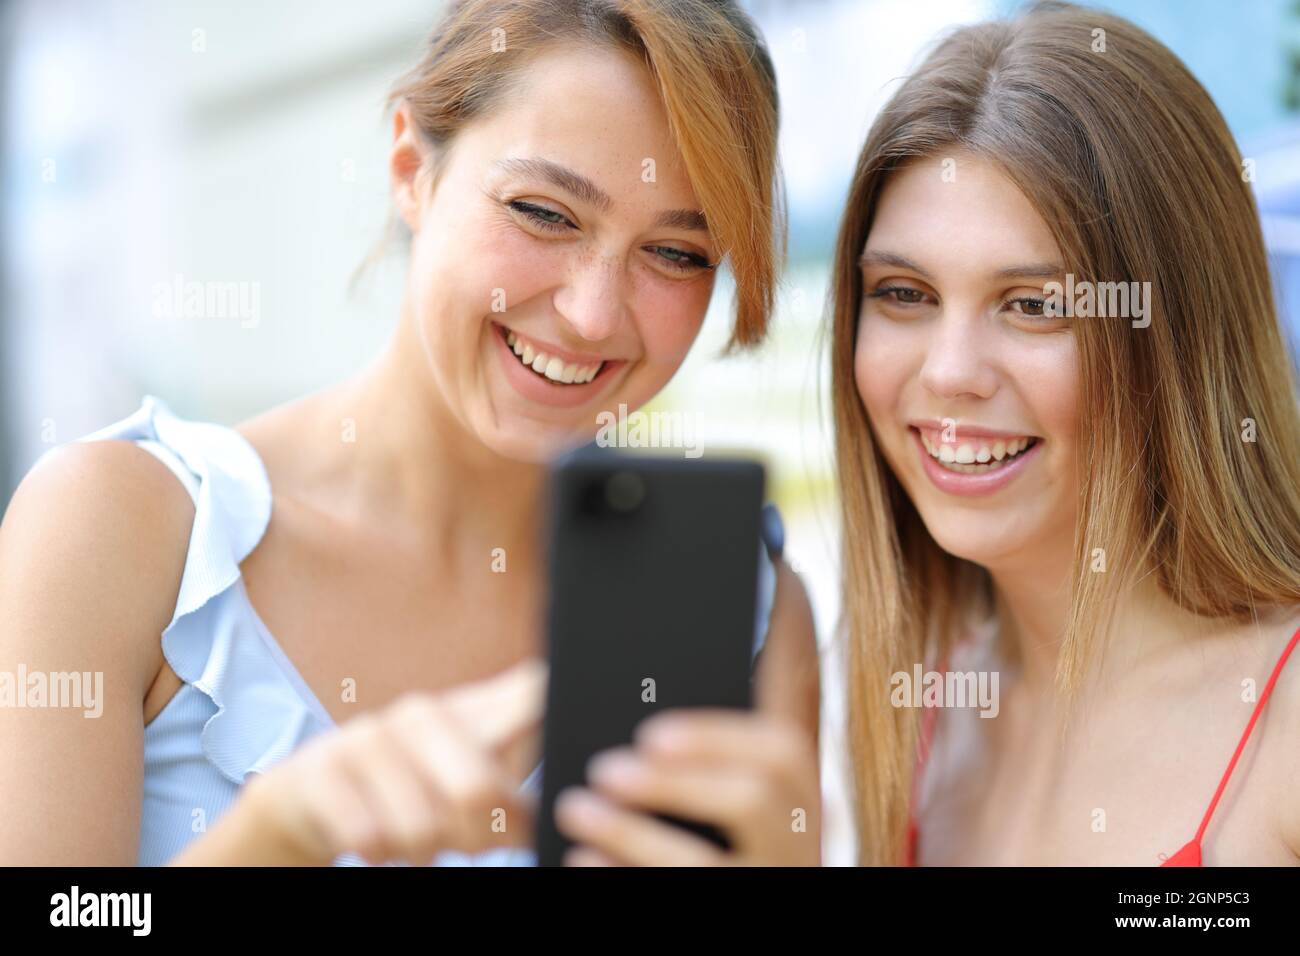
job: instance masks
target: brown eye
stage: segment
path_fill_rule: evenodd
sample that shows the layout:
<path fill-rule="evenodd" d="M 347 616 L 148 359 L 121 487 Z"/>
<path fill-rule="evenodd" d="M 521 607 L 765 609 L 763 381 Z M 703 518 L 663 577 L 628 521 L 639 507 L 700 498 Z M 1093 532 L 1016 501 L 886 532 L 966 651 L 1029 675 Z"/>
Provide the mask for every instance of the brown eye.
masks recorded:
<path fill-rule="evenodd" d="M 1015 310 L 1027 316 L 1034 317 L 1041 317 L 1045 315 L 1044 308 L 1045 300 L 1040 298 L 1027 297 L 1010 300 L 1010 304 L 1021 306 Z"/>
<path fill-rule="evenodd" d="M 890 286 L 880 288 L 871 293 L 869 297 L 892 301 L 902 305 L 913 305 L 922 304 L 925 299 L 925 294 L 922 290 L 910 287 Z"/>

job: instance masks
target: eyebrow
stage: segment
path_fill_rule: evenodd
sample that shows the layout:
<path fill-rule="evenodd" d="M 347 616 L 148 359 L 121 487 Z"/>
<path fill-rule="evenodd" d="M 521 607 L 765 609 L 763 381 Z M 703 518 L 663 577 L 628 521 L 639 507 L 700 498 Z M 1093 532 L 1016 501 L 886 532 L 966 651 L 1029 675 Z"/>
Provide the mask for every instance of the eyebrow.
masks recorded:
<path fill-rule="evenodd" d="M 928 280 L 932 280 L 932 276 L 927 271 L 911 260 L 899 254 L 880 250 L 865 250 L 859 259 L 859 266 L 865 266 L 880 265 L 893 266 L 915 272 Z"/>
<path fill-rule="evenodd" d="M 538 178 L 546 181 L 584 202 L 604 212 L 610 211 L 614 204 L 610 196 L 589 178 L 567 167 L 549 160 L 538 158 L 512 158 L 497 162 L 496 166 L 504 171 Z M 708 231 L 705 214 L 699 210 L 675 209 L 661 212 L 654 223 L 656 227 L 701 231 Z"/>
<path fill-rule="evenodd" d="M 1050 279 L 1064 274 L 1064 267 L 1057 263 L 1035 263 L 1019 264 L 996 270 L 989 276 L 995 279 L 1028 278 Z M 893 266 L 912 271 L 928 280 L 932 280 L 930 274 L 915 262 L 899 254 L 882 250 L 866 250 L 859 259 L 859 266 Z"/>
<path fill-rule="evenodd" d="M 1009 267 L 999 270 L 993 274 L 994 278 L 1002 279 L 1013 278 L 1030 278 L 1049 279 L 1064 274 L 1064 268 L 1060 264 L 1052 263 L 1031 263 Z"/>
<path fill-rule="evenodd" d="M 609 195 L 588 178 L 573 170 L 552 161 L 538 158 L 512 158 L 497 162 L 497 167 L 505 171 L 540 178 L 565 191 L 571 195 L 603 211 L 608 211 L 614 203 Z"/>
<path fill-rule="evenodd" d="M 707 231 L 708 229 L 705 213 L 695 210 L 679 209 L 662 212 L 657 218 L 655 223 L 656 227 L 673 228 L 688 230 Z"/>

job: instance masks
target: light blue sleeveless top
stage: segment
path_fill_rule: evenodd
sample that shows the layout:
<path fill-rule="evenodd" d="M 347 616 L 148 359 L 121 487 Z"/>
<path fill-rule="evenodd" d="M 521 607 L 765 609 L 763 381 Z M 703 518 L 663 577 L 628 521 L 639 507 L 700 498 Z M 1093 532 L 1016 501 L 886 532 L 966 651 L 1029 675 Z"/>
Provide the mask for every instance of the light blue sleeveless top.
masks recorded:
<path fill-rule="evenodd" d="M 158 398 L 148 395 L 133 415 L 79 440 L 130 439 L 162 460 L 190 492 L 196 510 L 175 611 L 161 638 L 163 656 L 184 684 L 144 730 L 143 800 L 138 864 L 164 865 L 233 805 L 248 774 L 267 770 L 316 735 L 337 725 L 259 618 L 244 587 L 239 566 L 261 540 L 271 516 L 272 496 L 268 477 L 257 451 L 235 430 L 217 424 L 180 419 Z M 442 852 L 434 865 L 536 865 L 532 850 L 511 848 L 472 854 Z M 763 647 L 775 586 L 775 573 L 771 560 L 761 559 L 754 655 Z M 523 790 L 540 791 L 541 765 L 522 783 Z M 341 854 L 335 865 L 367 865 L 358 855 Z"/>

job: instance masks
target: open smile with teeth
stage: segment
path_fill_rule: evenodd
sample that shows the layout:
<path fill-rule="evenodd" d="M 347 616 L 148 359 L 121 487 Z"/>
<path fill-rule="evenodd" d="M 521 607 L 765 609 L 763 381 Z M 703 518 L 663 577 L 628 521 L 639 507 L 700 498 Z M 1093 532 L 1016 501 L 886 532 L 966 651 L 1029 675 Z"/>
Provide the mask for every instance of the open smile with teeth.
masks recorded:
<path fill-rule="evenodd" d="M 585 365 L 566 363 L 561 359 L 536 350 L 517 336 L 514 332 L 506 332 L 506 341 L 520 362 L 537 374 L 556 384 L 585 384 L 595 378 L 605 364 L 603 361 L 595 364 Z"/>
<path fill-rule="evenodd" d="M 920 436 L 926 450 L 941 466 L 950 471 L 966 474 L 980 474 L 1004 468 L 1039 441 L 1037 437 L 1027 436 L 1016 438 L 991 440 L 983 438 L 967 440 L 956 444 L 936 442 L 922 430 Z"/>

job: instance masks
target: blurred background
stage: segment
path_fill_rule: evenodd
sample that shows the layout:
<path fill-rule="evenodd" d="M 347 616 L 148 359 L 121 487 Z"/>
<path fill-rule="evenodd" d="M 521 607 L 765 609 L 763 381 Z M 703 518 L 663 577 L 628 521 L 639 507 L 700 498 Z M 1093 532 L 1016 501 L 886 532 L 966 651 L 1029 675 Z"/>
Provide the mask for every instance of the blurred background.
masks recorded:
<path fill-rule="evenodd" d="M 437 0 L 206 0 L 11 0 L 0 5 L 0 184 L 0 511 L 39 454 L 132 413 L 144 394 L 158 394 L 180 415 L 228 424 L 347 376 L 377 353 L 394 325 L 404 268 L 400 249 L 378 263 L 351 293 L 348 279 L 382 235 L 388 212 L 386 90 L 415 60 L 441 5 Z M 822 325 L 830 254 L 853 162 L 874 114 L 936 36 L 950 27 L 1014 11 L 1018 4 L 1001 0 L 749 0 L 776 62 L 783 106 L 782 152 L 791 216 L 790 259 L 772 339 L 754 356 L 719 359 L 730 309 L 729 285 L 721 280 L 699 344 L 655 407 L 696 412 L 704 448 L 743 447 L 760 451 L 771 467 L 771 492 L 787 522 L 788 554 L 809 588 L 825 653 L 824 758 L 828 863 L 850 863 L 853 845 L 844 795 L 842 708 L 834 640 L 838 564 Z M 1250 159 L 1293 351 L 1300 338 L 1300 0 L 1119 0 L 1098 5 L 1134 20 L 1172 48 L 1209 89 Z M 187 319 L 171 291 L 192 281 L 236 284 L 256 311 Z"/>

